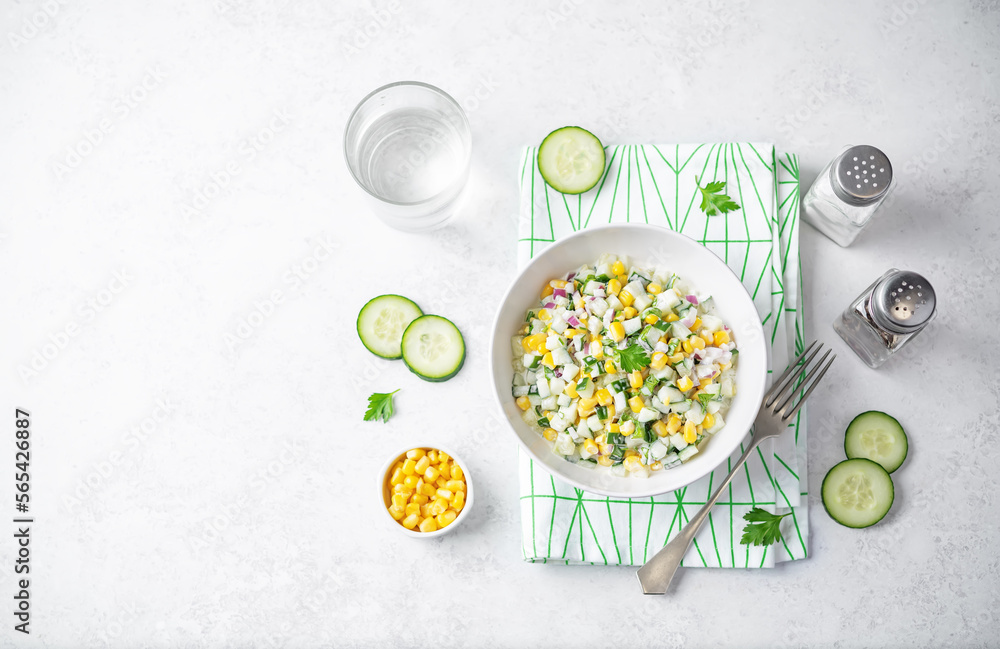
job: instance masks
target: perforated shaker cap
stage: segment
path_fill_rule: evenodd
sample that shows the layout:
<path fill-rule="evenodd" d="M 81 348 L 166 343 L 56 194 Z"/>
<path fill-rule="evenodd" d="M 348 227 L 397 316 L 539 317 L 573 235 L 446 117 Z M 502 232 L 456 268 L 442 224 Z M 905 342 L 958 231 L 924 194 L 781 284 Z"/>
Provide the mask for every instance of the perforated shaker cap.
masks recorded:
<path fill-rule="evenodd" d="M 857 145 L 851 147 L 840 156 L 836 164 L 831 168 L 832 186 L 837 196 L 846 202 L 857 205 L 869 203 L 878 199 L 888 190 L 893 176 L 892 167 L 888 158 L 880 149 L 870 145 Z"/>
<path fill-rule="evenodd" d="M 919 330 L 933 317 L 936 307 L 936 296 L 933 288 L 926 278 L 912 271 L 896 271 L 880 283 L 875 289 L 871 301 L 872 315 L 878 324 L 888 331 L 899 334 L 908 334 Z"/>

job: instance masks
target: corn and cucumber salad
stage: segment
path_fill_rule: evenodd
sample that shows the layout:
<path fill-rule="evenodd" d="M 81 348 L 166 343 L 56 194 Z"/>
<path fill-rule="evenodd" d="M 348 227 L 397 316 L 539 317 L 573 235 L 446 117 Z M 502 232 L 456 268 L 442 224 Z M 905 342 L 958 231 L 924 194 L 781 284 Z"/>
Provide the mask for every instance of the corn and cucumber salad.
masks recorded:
<path fill-rule="evenodd" d="M 652 472 L 676 467 L 695 455 L 702 444 L 725 425 L 724 417 L 736 392 L 735 369 L 738 353 L 732 331 L 712 311 L 712 297 L 698 294 L 674 273 L 634 266 L 628 258 L 604 254 L 591 266 L 584 266 L 543 286 L 538 307 L 528 311 L 524 325 L 512 341 L 514 373 L 512 391 L 524 419 L 552 444 L 553 450 L 572 462 L 609 467 L 614 475 L 644 477 Z"/>

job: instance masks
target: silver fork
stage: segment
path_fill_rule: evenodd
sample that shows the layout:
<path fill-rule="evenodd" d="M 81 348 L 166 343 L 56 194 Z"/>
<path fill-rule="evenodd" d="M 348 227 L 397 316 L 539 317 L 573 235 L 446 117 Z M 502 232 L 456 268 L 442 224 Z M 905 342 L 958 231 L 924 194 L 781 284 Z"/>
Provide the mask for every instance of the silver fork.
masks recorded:
<path fill-rule="evenodd" d="M 710 511 L 734 476 L 763 441 L 780 435 L 818 384 L 837 356 L 830 357 L 832 350 L 828 350 L 810 370 L 810 364 L 823 347 L 822 343 L 814 340 L 774 383 L 764 398 L 761 409 L 755 420 L 754 431 L 749 444 L 728 475 L 720 484 L 707 502 L 672 541 L 667 544 L 636 572 L 645 595 L 657 595 L 665 593 L 692 541 L 707 518 Z M 794 396 L 805 389 L 800 399 L 792 405 Z"/>

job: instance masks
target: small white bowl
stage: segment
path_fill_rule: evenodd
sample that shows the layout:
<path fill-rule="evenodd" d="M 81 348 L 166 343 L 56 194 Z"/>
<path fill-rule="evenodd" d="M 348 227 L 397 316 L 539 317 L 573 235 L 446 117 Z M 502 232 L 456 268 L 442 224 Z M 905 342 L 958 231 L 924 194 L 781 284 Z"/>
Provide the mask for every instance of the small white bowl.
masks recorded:
<path fill-rule="evenodd" d="M 472 478 L 467 464 L 464 460 L 449 449 L 438 445 L 416 444 L 408 446 L 400 452 L 392 456 L 384 465 L 379 473 L 379 480 L 378 491 L 380 495 L 379 504 L 385 518 L 392 526 L 400 532 L 410 537 L 426 539 L 439 537 L 451 532 L 461 524 L 468 516 L 474 501 L 474 491 Z M 397 461 L 404 459 L 407 452 L 416 448 L 443 451 L 462 468 L 466 485 L 466 500 L 463 508 L 454 521 L 445 528 L 440 528 L 433 532 L 422 532 L 405 528 L 389 514 L 388 509 L 391 503 L 392 490 L 389 485 L 390 471 Z"/>
<path fill-rule="evenodd" d="M 493 326 L 490 355 L 494 393 L 499 407 L 522 448 L 547 471 L 574 486 L 590 492 L 613 497 L 638 498 L 661 494 L 687 486 L 710 472 L 736 450 L 753 424 L 766 387 L 768 352 L 759 315 L 750 296 L 739 279 L 719 257 L 692 239 L 662 227 L 642 224 L 618 224 L 585 229 L 556 242 L 537 255 L 517 276 L 501 301 Z M 653 473 L 647 478 L 617 477 L 603 467 L 588 468 L 568 462 L 554 452 L 549 443 L 522 419 L 511 390 L 513 374 L 511 340 L 523 323 L 527 309 L 537 307 L 539 293 L 547 281 L 565 275 L 582 265 L 592 263 L 603 253 L 627 255 L 637 262 L 670 269 L 699 291 L 713 295 L 716 313 L 733 329 L 740 354 L 736 369 L 737 394 L 725 418 L 727 424 L 709 440 L 703 451 L 679 467 Z"/>

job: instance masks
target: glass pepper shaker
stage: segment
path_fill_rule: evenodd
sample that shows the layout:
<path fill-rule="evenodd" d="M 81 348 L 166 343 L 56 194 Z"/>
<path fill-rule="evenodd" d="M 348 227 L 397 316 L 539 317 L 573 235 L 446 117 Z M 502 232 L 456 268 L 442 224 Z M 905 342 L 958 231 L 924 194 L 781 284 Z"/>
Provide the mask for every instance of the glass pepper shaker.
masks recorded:
<path fill-rule="evenodd" d="M 848 247 L 863 230 L 886 197 L 891 186 L 893 177 L 892 167 L 886 155 L 876 147 L 868 145 L 848 146 L 822 170 L 803 200 L 803 218 L 817 229 L 842 247 Z"/>
<path fill-rule="evenodd" d="M 869 367 L 877 368 L 911 340 L 932 320 L 936 313 L 936 296 L 931 284 L 923 277 L 915 272 L 890 269 L 853 301 L 833 325 L 837 332 Z"/>

